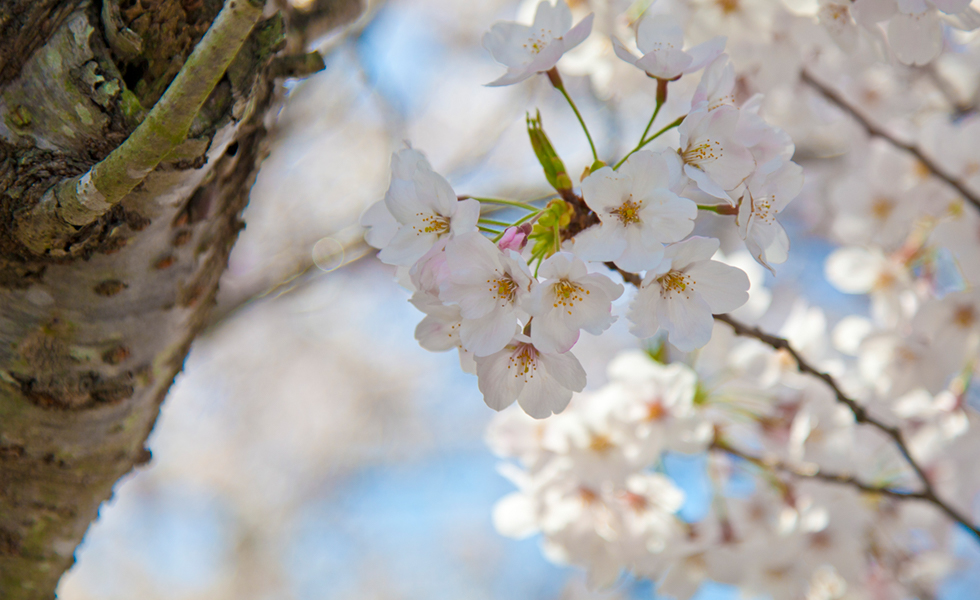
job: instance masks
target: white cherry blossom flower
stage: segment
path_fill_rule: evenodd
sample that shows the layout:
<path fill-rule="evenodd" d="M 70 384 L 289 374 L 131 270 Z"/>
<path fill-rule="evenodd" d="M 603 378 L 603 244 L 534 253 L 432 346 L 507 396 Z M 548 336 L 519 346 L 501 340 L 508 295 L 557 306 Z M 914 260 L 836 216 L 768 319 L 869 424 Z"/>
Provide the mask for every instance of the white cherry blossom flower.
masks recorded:
<path fill-rule="evenodd" d="M 788 256 L 789 241 L 785 231 L 776 220 L 776 216 L 800 193 L 803 183 L 802 168 L 797 164 L 776 159 L 757 171 L 749 181 L 746 189 L 738 204 L 738 212 L 736 219 L 739 234 L 745 242 L 748 250 L 759 263 L 774 273 L 770 263 L 783 263 Z"/>
<path fill-rule="evenodd" d="M 713 60 L 706 68 L 692 98 L 692 108 L 696 109 L 704 106 L 709 112 L 723 106 L 734 106 L 735 98 L 735 75 L 734 68 L 727 54 L 722 54 Z"/>
<path fill-rule="evenodd" d="M 935 10 L 924 8 L 920 11 L 908 13 L 901 10 L 890 19 L 887 27 L 889 44 L 899 61 L 905 64 L 914 65 L 923 65 L 928 63 L 938 56 L 942 49 L 942 25 Z"/>
<path fill-rule="evenodd" d="M 726 37 L 717 37 L 685 51 L 683 49 L 683 31 L 675 19 L 666 14 L 642 18 L 637 27 L 636 44 L 643 56 L 637 57 L 616 38 L 612 38 L 613 47 L 618 57 L 646 72 L 651 77 L 666 80 L 676 79 L 682 75 L 700 70 L 723 52 L 726 41 Z"/>
<path fill-rule="evenodd" d="M 735 205 L 728 192 L 739 186 L 752 172 L 755 167 L 755 162 L 750 151 L 736 135 L 736 129 L 739 119 L 739 110 L 732 106 L 720 106 L 709 112 L 706 104 L 690 112 L 679 127 L 680 150 L 671 157 L 691 180 L 705 193 Z"/>
<path fill-rule="evenodd" d="M 362 224 L 372 227 L 366 238 L 373 246 L 376 242 L 381 249 L 377 257 L 385 263 L 401 266 L 410 266 L 422 257 L 440 240 L 449 236 L 476 230 L 480 207 L 476 200 L 459 200 L 449 184 L 443 177 L 433 171 L 421 153 L 412 149 L 405 149 L 392 155 L 392 176 L 390 185 L 384 199 L 384 206 L 398 225 L 396 232 L 389 238 L 391 223 L 377 204 L 369 208 L 362 219 Z"/>
<path fill-rule="evenodd" d="M 667 333 L 669 342 L 682 351 L 690 351 L 703 346 L 710 340 L 713 324 L 713 314 L 727 313 L 743 305 L 748 299 L 749 280 L 743 271 L 710 259 L 719 248 L 720 242 L 716 239 L 696 236 L 666 248 L 663 264 L 648 271 L 630 307 L 628 318 L 633 325 L 629 331 L 640 338 L 652 336 L 662 327 Z"/>
<path fill-rule="evenodd" d="M 693 201 L 679 196 L 669 189 L 676 183 L 678 171 L 672 171 L 664 156 L 641 150 L 632 155 L 617 171 L 604 167 L 590 174 L 582 183 L 583 200 L 599 216 L 600 224 L 584 231 L 574 238 L 573 251 L 584 260 L 613 261 L 620 267 L 629 271 L 641 271 L 655 267 L 663 257 L 663 244 L 679 241 L 692 231 L 697 213 L 697 206 Z"/>
<path fill-rule="evenodd" d="M 590 34 L 594 15 L 589 15 L 573 28 L 571 12 L 564 0 L 558 0 L 554 5 L 548 0 L 543 0 L 537 7 L 533 23 L 529 26 L 513 22 L 498 22 L 483 36 L 483 44 L 496 61 L 506 66 L 508 70 L 503 76 L 486 85 L 493 86 L 510 85 L 524 80 L 537 73 L 545 72 L 554 67 L 563 54 L 581 43 Z"/>
<path fill-rule="evenodd" d="M 569 352 L 560 354 L 543 352 L 536 348 L 529 337 L 518 333 L 502 350 L 488 356 L 477 356 L 476 361 L 480 389 L 488 406 L 499 411 L 516 401 L 527 414 L 535 418 L 541 419 L 564 410 L 574 393 L 583 390 L 586 383 L 586 373 L 577 359 Z"/>
<path fill-rule="evenodd" d="M 579 338 L 579 330 L 584 330 L 594 335 L 598 335 L 607 329 L 616 319 L 611 313 L 611 303 L 623 293 L 623 287 L 602 274 L 589 274 L 585 263 L 568 252 L 559 252 L 542 263 L 538 273 L 545 281 L 537 285 L 524 303 L 524 308 L 533 318 L 530 337 L 537 349 L 546 352 L 567 352 Z"/>
<path fill-rule="evenodd" d="M 514 251 L 503 252 L 489 240 L 478 233 L 474 232 L 454 238 L 446 247 L 446 263 L 449 275 L 440 290 L 440 300 L 460 305 L 462 320 L 459 333 L 462 346 L 479 357 L 499 352 L 513 337 L 517 329 L 518 319 L 526 319 L 527 315 L 521 308 L 521 303 L 530 291 L 533 280 L 526 262 Z"/>
<path fill-rule="evenodd" d="M 410 300 L 413 305 L 426 315 L 415 329 L 415 338 L 424 349 L 434 352 L 443 352 L 456 348 L 459 352 L 461 368 L 464 372 L 475 374 L 475 364 L 472 353 L 465 349 L 462 345 L 459 334 L 462 319 L 459 306 L 443 304 L 439 299 L 423 292 L 416 292 Z"/>

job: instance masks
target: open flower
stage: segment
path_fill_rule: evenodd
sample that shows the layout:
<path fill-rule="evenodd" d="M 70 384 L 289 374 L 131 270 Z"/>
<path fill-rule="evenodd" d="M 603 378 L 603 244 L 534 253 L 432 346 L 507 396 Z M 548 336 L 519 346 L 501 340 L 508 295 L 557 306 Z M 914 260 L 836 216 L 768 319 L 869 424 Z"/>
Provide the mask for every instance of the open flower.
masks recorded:
<path fill-rule="evenodd" d="M 629 271 L 641 271 L 658 266 L 663 256 L 664 243 L 680 241 L 693 230 L 698 208 L 693 201 L 679 196 L 670 190 L 676 179 L 663 156 L 645 150 L 632 155 L 617 171 L 604 167 L 590 174 L 582 183 L 583 200 L 599 216 L 600 224 L 587 229 L 575 237 L 574 252 L 583 259 L 597 261 L 614 261 L 620 267 Z"/>
<path fill-rule="evenodd" d="M 779 158 L 758 170 L 750 180 L 744 194 L 738 204 L 738 212 L 736 218 L 739 234 L 745 241 L 747 249 L 759 263 L 774 273 L 770 263 L 783 263 L 788 255 L 789 243 L 785 230 L 776 220 L 777 214 L 785 208 L 788 203 L 800 193 L 803 183 L 803 174 L 800 166 L 792 162 L 781 163 Z"/>
<path fill-rule="evenodd" d="M 559 0 L 554 4 L 547 0 L 538 5 L 533 23 L 529 26 L 513 22 L 498 22 L 483 36 L 483 44 L 497 62 L 507 66 L 508 70 L 503 76 L 486 85 L 495 86 L 510 85 L 524 80 L 537 73 L 544 72 L 554 67 L 563 54 L 581 43 L 590 34 L 594 15 L 589 15 L 573 28 L 571 12 L 564 0 Z"/>
<path fill-rule="evenodd" d="M 433 171 L 422 154 L 414 149 L 405 149 L 392 155 L 392 178 L 382 205 L 376 204 L 369 208 L 360 221 L 371 229 L 365 237 L 369 243 L 381 248 L 378 258 L 386 263 L 401 266 L 410 266 L 420 259 L 440 240 L 449 236 L 476 230 L 480 207 L 476 200 L 459 200 L 449 184 L 443 177 Z"/>
<path fill-rule="evenodd" d="M 695 237 L 667 247 L 662 265 L 648 271 L 630 307 L 628 318 L 632 324 L 630 332 L 641 338 L 651 336 L 661 328 L 667 332 L 669 342 L 682 351 L 689 351 L 702 347 L 710 340 L 713 326 L 713 314 L 727 313 L 740 307 L 748 300 L 749 279 L 742 270 L 709 259 L 720 247 L 718 239 Z"/>
<path fill-rule="evenodd" d="M 532 417 L 541 419 L 564 410 L 574 393 L 583 390 L 586 383 L 586 373 L 577 359 L 569 352 L 560 354 L 543 352 L 536 348 L 529 337 L 518 333 L 502 350 L 492 355 L 476 358 L 478 384 L 487 405 L 496 410 L 502 410 L 517 400 L 523 410 Z"/>
<path fill-rule="evenodd" d="M 459 334 L 462 319 L 459 306 L 443 304 L 439 299 L 424 292 L 416 292 L 409 301 L 427 316 L 415 328 L 415 337 L 421 347 L 433 352 L 444 352 L 454 348 L 458 349 L 461 367 L 464 372 L 475 373 L 475 365 L 472 353 L 465 349 L 462 345 Z"/>
<path fill-rule="evenodd" d="M 533 318 L 530 337 L 535 347 L 544 352 L 566 352 L 575 344 L 582 329 L 596 335 L 606 330 L 616 319 L 611 313 L 611 303 L 623 293 L 623 287 L 602 274 L 589 274 L 583 261 L 566 252 L 559 252 L 542 263 L 538 274 L 547 280 L 537 285 L 524 303 L 524 307 Z"/>
<path fill-rule="evenodd" d="M 462 319 L 459 334 L 462 345 L 477 356 L 485 356 L 500 351 L 513 337 L 517 329 L 518 319 L 526 319 L 527 315 L 521 307 L 522 302 L 530 291 L 533 279 L 525 261 L 514 251 L 502 252 L 496 245 L 479 233 L 473 232 L 454 238 L 445 249 L 448 277 L 441 287 L 439 296 L 442 301 L 459 304 Z"/>
<path fill-rule="evenodd" d="M 646 72 L 649 76 L 665 80 L 671 80 L 686 74 L 699 70 L 719 56 L 724 51 L 726 37 L 716 37 L 686 51 L 682 50 L 683 44 L 683 31 L 674 19 L 666 15 L 642 18 L 637 28 L 636 45 L 643 56 L 637 57 L 616 38 L 612 39 L 614 50 L 618 57 Z"/>
<path fill-rule="evenodd" d="M 706 103 L 689 113 L 679 127 L 680 149 L 672 159 L 680 162 L 684 172 L 705 193 L 735 205 L 727 192 L 736 188 L 750 175 L 755 167 L 755 162 L 749 149 L 735 135 L 739 117 L 739 109 L 724 104 L 709 111 Z"/>

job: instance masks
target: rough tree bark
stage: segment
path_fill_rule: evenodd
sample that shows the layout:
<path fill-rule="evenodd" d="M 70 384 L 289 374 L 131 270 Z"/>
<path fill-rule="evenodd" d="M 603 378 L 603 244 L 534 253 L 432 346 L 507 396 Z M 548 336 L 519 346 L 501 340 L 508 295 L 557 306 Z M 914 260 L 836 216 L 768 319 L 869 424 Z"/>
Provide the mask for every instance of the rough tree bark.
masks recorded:
<path fill-rule="evenodd" d="M 74 550 L 118 479 L 151 456 L 143 446 L 164 399 L 211 307 L 231 248 L 243 224 L 239 218 L 263 153 L 264 120 L 273 102 L 274 79 L 286 69 L 307 68 L 317 57 L 282 56 L 285 26 L 282 14 L 262 7 L 262 0 L 69 0 L 0 0 L 0 598 L 7 600 L 51 599 L 60 576 L 72 565 Z M 360 7 L 356 0 L 322 1 L 329 27 L 351 19 Z M 215 67 L 222 52 L 231 60 L 227 68 Z M 186 101 L 195 92 L 202 102 Z"/>

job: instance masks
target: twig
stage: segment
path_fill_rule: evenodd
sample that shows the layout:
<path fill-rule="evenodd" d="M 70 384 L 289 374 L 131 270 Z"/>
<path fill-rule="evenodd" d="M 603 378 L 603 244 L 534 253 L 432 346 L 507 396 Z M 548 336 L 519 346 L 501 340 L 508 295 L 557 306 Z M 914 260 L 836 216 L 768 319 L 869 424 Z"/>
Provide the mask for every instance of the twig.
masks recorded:
<path fill-rule="evenodd" d="M 854 399 L 845 394 L 831 375 L 818 370 L 803 358 L 790 344 L 787 340 L 764 332 L 757 327 L 750 327 L 726 315 L 714 315 L 715 320 L 731 326 L 737 335 L 754 338 L 775 349 L 787 352 L 796 362 L 799 371 L 822 380 L 834 393 L 838 401 L 849 408 L 857 423 L 869 425 L 881 431 L 893 441 L 906 461 L 912 468 L 923 486 L 922 491 L 906 494 L 907 497 L 925 500 L 940 508 L 948 517 L 968 529 L 980 540 L 980 529 L 974 525 L 962 514 L 938 497 L 932 484 L 921 465 L 911 455 L 905 437 L 898 427 L 890 426 L 868 414 L 867 410 Z"/>
<path fill-rule="evenodd" d="M 884 139 L 894 146 L 911 154 L 935 176 L 953 188 L 967 201 L 980 211 L 980 195 L 969 190 L 953 175 L 944 170 L 935 160 L 925 155 L 919 147 L 913 144 L 900 141 L 880 127 L 872 123 L 853 106 L 837 92 L 815 79 L 805 68 L 801 73 L 801 80 L 820 92 L 825 98 L 848 114 L 862 125 L 870 135 Z"/>
<path fill-rule="evenodd" d="M 802 470 L 786 463 L 773 459 L 754 456 L 732 446 L 723 440 L 714 439 L 709 449 L 722 451 L 742 459 L 764 469 L 778 471 L 799 478 L 815 479 L 832 483 L 851 486 L 863 492 L 904 499 L 930 500 L 923 492 L 913 492 L 898 490 L 892 488 L 868 484 L 852 476 L 839 473 L 828 472 L 821 469 L 814 471 Z"/>
<path fill-rule="evenodd" d="M 857 486 L 863 489 L 896 497 L 925 500 L 936 506 L 950 518 L 967 529 L 980 541 L 980 528 L 970 522 L 968 518 L 938 497 L 932 484 L 924 470 L 911 455 L 904 435 L 898 427 L 890 426 L 872 416 L 853 398 L 844 393 L 832 376 L 817 369 L 802 357 L 796 349 L 792 347 L 788 340 L 764 332 L 757 327 L 745 325 L 726 314 L 719 315 L 715 314 L 713 319 L 731 326 L 737 335 L 754 338 L 775 349 L 787 352 L 796 362 L 799 371 L 822 380 L 834 393 L 838 401 L 848 407 L 857 423 L 871 426 L 882 432 L 893 441 L 920 481 L 923 489 L 918 492 L 903 492 L 870 486 L 848 476 L 825 473 L 820 479 Z M 626 271 L 610 262 L 605 265 L 620 274 L 626 282 L 639 287 L 642 280 L 637 274 Z"/>

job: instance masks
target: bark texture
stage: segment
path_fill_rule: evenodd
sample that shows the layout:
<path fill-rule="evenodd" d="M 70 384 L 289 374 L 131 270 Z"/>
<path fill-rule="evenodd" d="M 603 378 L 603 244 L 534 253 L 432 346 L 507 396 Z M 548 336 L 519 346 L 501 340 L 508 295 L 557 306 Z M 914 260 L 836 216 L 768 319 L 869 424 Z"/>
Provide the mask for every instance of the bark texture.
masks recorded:
<path fill-rule="evenodd" d="M 78 228 L 71 238 L 41 252 L 25 247 L 15 234 L 18 220 L 58 183 L 86 172 L 124 141 L 153 107 L 223 6 L 221 0 L 5 0 L 0 0 L 0 599 L 15 600 L 52 599 L 60 575 L 74 562 L 74 551 L 118 479 L 150 458 L 144 444 L 171 383 L 181 367 L 194 337 L 204 325 L 232 246 L 243 224 L 239 218 L 264 152 L 265 116 L 273 102 L 273 79 L 280 67 L 271 59 L 283 44 L 283 20 L 278 14 L 259 23 L 204 105 L 185 140 L 122 201 L 92 223 Z"/>

